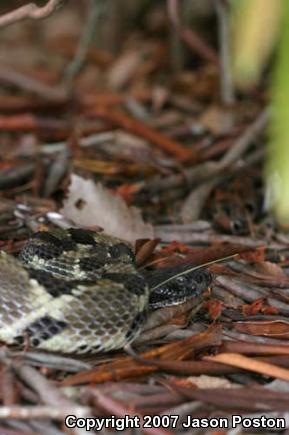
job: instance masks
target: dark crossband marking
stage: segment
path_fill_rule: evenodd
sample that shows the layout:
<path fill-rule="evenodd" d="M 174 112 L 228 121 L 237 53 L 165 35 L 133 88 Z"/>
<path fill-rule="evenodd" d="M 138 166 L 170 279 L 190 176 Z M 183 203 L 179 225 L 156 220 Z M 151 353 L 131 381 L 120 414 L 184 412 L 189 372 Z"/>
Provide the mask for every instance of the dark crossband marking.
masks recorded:
<path fill-rule="evenodd" d="M 39 284 L 43 286 L 48 293 L 55 298 L 65 294 L 72 294 L 72 290 L 75 289 L 76 285 L 79 284 L 79 281 L 72 280 L 70 281 L 66 281 L 62 279 L 58 279 L 51 274 L 47 272 L 39 270 L 30 269 L 28 270 L 30 278 L 37 280 Z"/>
<path fill-rule="evenodd" d="M 73 241 L 77 243 L 82 244 L 94 245 L 97 243 L 96 242 L 93 236 L 95 233 L 91 231 L 87 230 L 72 228 L 68 231 Z"/>
<path fill-rule="evenodd" d="M 147 290 L 147 285 L 145 279 L 141 275 L 137 274 L 114 273 L 113 273 L 104 273 L 102 278 L 109 279 L 110 279 L 115 282 L 120 283 L 128 290 L 132 293 L 139 296 L 140 295 L 145 294 Z"/>
<path fill-rule="evenodd" d="M 49 339 L 63 331 L 63 330 L 69 326 L 66 322 L 55 319 L 49 316 L 45 316 L 30 324 L 24 331 L 24 338 L 26 334 L 29 339 L 32 345 L 37 347 L 41 342 Z"/>
<path fill-rule="evenodd" d="M 67 251 L 76 250 L 77 248 L 77 243 L 74 241 L 69 237 L 59 238 L 56 236 L 48 232 L 44 231 L 35 233 L 30 239 L 34 247 L 38 245 L 33 244 L 33 240 L 38 240 L 44 243 L 40 246 L 42 246 L 45 244 L 49 246 L 53 250 L 60 251 L 61 254 L 63 251 Z"/>
<path fill-rule="evenodd" d="M 33 245 L 33 240 L 38 240 L 44 243 L 43 244 L 47 244 L 55 249 L 57 248 L 58 249 L 62 251 L 60 252 L 67 251 L 75 251 L 77 248 L 77 243 L 69 237 L 58 237 L 46 231 L 38 231 L 40 232 L 34 234 L 31 238 L 32 243 Z"/>
<path fill-rule="evenodd" d="M 76 251 L 77 249 L 77 243 L 71 239 L 67 237 L 62 239 L 58 242 L 62 247 L 63 251 Z"/>
<path fill-rule="evenodd" d="M 35 239 L 38 240 L 40 240 L 49 244 L 54 245 L 59 245 L 59 240 L 57 237 L 50 233 L 46 231 L 41 231 L 34 233 L 31 237 L 31 241 Z"/>
<path fill-rule="evenodd" d="M 107 259 L 105 256 L 101 257 L 102 256 L 98 254 L 88 257 L 84 257 L 79 260 L 79 268 L 83 271 L 91 272 L 95 272 L 100 268 L 104 267 L 107 263 Z"/>

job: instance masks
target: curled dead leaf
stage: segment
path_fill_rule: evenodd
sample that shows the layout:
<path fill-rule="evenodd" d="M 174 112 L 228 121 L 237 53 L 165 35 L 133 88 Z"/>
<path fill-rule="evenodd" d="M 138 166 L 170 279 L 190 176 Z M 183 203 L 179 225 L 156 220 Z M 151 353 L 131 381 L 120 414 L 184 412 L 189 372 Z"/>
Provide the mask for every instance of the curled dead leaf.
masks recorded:
<path fill-rule="evenodd" d="M 64 202 L 62 209 L 60 211 L 64 216 L 72 221 L 77 225 L 81 227 L 94 227 L 98 226 L 104 229 L 106 233 L 130 242 L 134 243 L 136 239 L 145 238 L 153 238 L 153 229 L 152 225 L 144 222 L 139 209 L 135 207 L 128 207 L 123 199 L 119 196 L 113 194 L 104 187 L 100 183 L 96 184 L 91 180 L 87 180 L 75 174 L 72 174 L 67 198 Z"/>

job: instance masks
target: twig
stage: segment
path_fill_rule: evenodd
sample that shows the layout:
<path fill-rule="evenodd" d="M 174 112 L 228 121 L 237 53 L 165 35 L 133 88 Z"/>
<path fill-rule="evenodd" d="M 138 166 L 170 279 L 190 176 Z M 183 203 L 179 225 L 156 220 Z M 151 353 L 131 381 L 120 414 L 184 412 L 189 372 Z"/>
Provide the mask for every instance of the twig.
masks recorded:
<path fill-rule="evenodd" d="M 271 409 L 277 409 L 281 411 L 288 409 L 288 393 L 278 392 L 273 392 L 263 387 L 252 387 L 248 388 L 248 385 L 240 388 L 190 388 L 167 382 L 173 391 L 181 393 L 190 400 L 196 400 L 216 406 L 223 411 L 227 409 L 229 413 L 232 409 L 235 410 L 239 409 L 242 414 L 245 410 L 248 412 L 261 411 L 266 412 Z M 271 367 L 275 368 L 274 364 L 256 360 L 256 366 Z M 210 359 L 217 359 L 218 355 L 215 357 L 210 357 Z M 246 360 L 251 359 L 245 358 Z"/>
<path fill-rule="evenodd" d="M 259 343 L 269 345 L 288 346 L 288 339 L 281 339 L 271 338 L 263 336 L 253 336 L 248 334 L 242 333 L 224 328 L 223 332 L 225 337 L 229 337 L 230 339 L 257 344 Z"/>
<path fill-rule="evenodd" d="M 198 54 L 204 59 L 218 65 L 219 61 L 218 57 L 214 50 L 205 43 L 196 32 L 193 32 L 189 27 L 183 27 L 180 21 L 178 11 L 178 0 L 167 0 L 167 5 L 168 15 L 175 29 L 179 34 L 184 43 L 193 51 Z"/>
<path fill-rule="evenodd" d="M 251 371 L 264 375 L 274 377 L 278 379 L 289 380 L 289 370 L 272 364 L 261 361 L 257 361 L 256 359 L 247 357 L 239 354 L 229 353 L 221 353 L 215 356 L 207 356 L 203 357 L 206 361 L 218 362 L 227 365 L 232 366 Z"/>
<path fill-rule="evenodd" d="M 149 332 L 144 333 L 134 341 L 134 345 L 144 345 L 142 344 L 147 343 L 150 345 L 160 339 L 165 337 L 175 331 L 178 330 L 184 326 L 174 325 L 163 325 L 153 329 L 148 331 Z"/>
<path fill-rule="evenodd" d="M 182 206 L 180 214 L 183 222 L 187 224 L 191 222 L 196 221 L 199 219 L 207 198 L 215 187 L 220 181 L 220 176 L 215 178 L 207 181 L 193 190 L 185 200 Z"/>
<path fill-rule="evenodd" d="M 253 123 L 250 124 L 241 136 L 237 139 L 233 145 L 220 161 L 220 168 L 225 169 L 233 163 L 239 158 L 241 157 L 251 144 L 256 137 L 264 130 L 269 120 L 270 116 L 270 108 L 266 107 L 258 116 Z"/>
<path fill-rule="evenodd" d="M 183 43 L 180 36 L 180 17 L 178 11 L 177 3 L 175 1 L 167 0 L 167 6 L 168 14 L 170 18 L 173 25 L 170 30 L 171 48 L 171 65 L 174 71 L 178 72 L 182 70 L 185 64 L 184 57 Z"/>
<path fill-rule="evenodd" d="M 115 138 L 115 132 L 111 131 L 104 132 L 93 134 L 89 136 L 83 137 L 78 140 L 78 147 L 87 147 L 100 146 L 108 142 L 112 142 Z M 67 147 L 68 141 L 62 141 L 58 142 L 52 143 L 47 143 L 41 146 L 41 153 L 46 154 L 51 154 L 64 151 Z"/>
<path fill-rule="evenodd" d="M 185 232 L 189 231 L 194 232 L 202 232 L 207 231 L 212 229 L 212 225 L 207 221 L 201 220 L 188 224 L 172 224 L 154 225 L 155 231 L 159 232 L 158 233 L 160 238 L 162 238 L 162 234 L 166 234 L 168 232 L 176 232 L 177 234 L 180 232 Z"/>
<path fill-rule="evenodd" d="M 268 291 L 263 288 L 256 285 L 251 284 L 250 286 L 246 284 L 241 280 L 237 278 L 228 277 L 222 276 L 218 276 L 216 279 L 219 284 L 227 289 L 231 292 L 247 302 L 251 303 L 252 302 L 259 298 L 266 298 L 269 305 L 274 307 L 278 309 L 278 312 L 288 316 L 289 312 L 288 304 L 279 300 L 268 295 Z"/>
<path fill-rule="evenodd" d="M 57 408 L 61 410 L 61 413 L 64 409 L 66 415 L 70 414 L 72 410 L 74 415 L 78 418 L 85 418 L 90 416 L 90 411 L 89 407 L 79 405 L 79 406 L 76 405 L 70 400 L 38 371 L 33 368 L 23 364 L 19 361 L 12 363 L 12 367 L 20 378 L 36 392 L 38 393 L 43 403 L 47 405 L 50 410 Z M 73 431 L 76 435 L 84 435 L 85 430 L 78 428 L 73 429 Z"/>
<path fill-rule="evenodd" d="M 181 216 L 184 223 L 188 223 L 198 219 L 201 214 L 202 209 L 208 196 L 215 187 L 228 176 L 228 172 L 232 172 L 233 165 L 245 152 L 256 136 L 264 130 L 268 121 L 270 114 L 270 110 L 267 106 L 257 118 L 235 142 L 231 148 L 226 153 L 216 165 L 212 167 L 212 173 L 210 178 L 202 184 L 193 190 L 185 200 L 181 212 Z M 217 174 L 214 178 L 214 171 Z M 237 170 L 240 170 L 240 166 Z M 235 175 L 236 171 L 233 172 Z"/>
<path fill-rule="evenodd" d="M 221 329 L 213 327 L 203 332 L 192 335 L 182 340 L 178 340 L 168 344 L 163 345 L 152 350 L 140 353 L 137 359 L 141 358 L 146 363 L 140 364 L 135 361 L 135 351 L 133 357 L 126 357 L 120 358 L 96 368 L 67 377 L 62 383 L 63 386 L 70 386 L 91 383 L 101 383 L 105 382 L 131 378 L 133 377 L 147 375 L 156 371 L 160 361 L 164 362 L 167 360 L 179 361 L 188 358 L 194 351 L 203 349 L 212 346 L 220 345 L 221 333 Z M 154 364 L 148 366 L 148 360 Z"/>
<path fill-rule="evenodd" d="M 65 74 L 69 89 L 70 88 L 74 79 L 81 69 L 84 63 L 89 49 L 93 39 L 98 22 L 102 14 L 105 1 L 101 0 L 89 0 L 89 3 L 87 7 L 87 17 L 85 21 L 83 32 L 80 37 L 76 53 L 73 59 L 66 69 Z"/>
<path fill-rule="evenodd" d="M 92 400 L 94 399 L 95 405 L 105 410 L 110 414 L 114 415 L 118 417 L 123 417 L 130 414 L 130 408 L 128 405 L 121 402 L 104 393 L 99 389 L 91 389 L 90 392 Z M 150 435 L 170 435 L 171 432 L 161 428 L 148 428 L 142 427 L 142 433 Z M 142 420 L 141 414 L 140 419 Z"/>
<path fill-rule="evenodd" d="M 17 94 L 11 95 L 6 94 L 4 95 L 0 95 L 0 112 L 4 114 L 8 114 L 24 112 L 42 112 L 48 111 L 59 110 L 64 109 L 65 97 L 63 101 L 57 97 L 56 99 L 49 100 L 41 98 L 25 95 L 27 96 Z"/>
<path fill-rule="evenodd" d="M 69 372 L 76 372 L 87 369 L 91 368 L 90 364 L 76 359 L 42 352 L 28 352 L 8 351 L 8 350 L 0 357 L 2 361 L 4 357 L 11 359 L 21 359 L 23 362 L 33 366 L 37 366 L 41 367 L 52 368 L 55 370 L 59 370 Z"/>
<path fill-rule="evenodd" d="M 266 107 L 252 123 L 247 128 L 244 132 L 235 142 L 223 157 L 217 162 L 211 161 L 205 162 L 186 170 L 181 174 L 173 175 L 162 180 L 158 178 L 146 183 L 145 188 L 147 189 L 151 189 L 155 192 L 158 192 L 182 185 L 185 179 L 189 184 L 203 182 L 224 172 L 227 176 L 229 171 L 235 174 L 235 173 L 243 168 L 248 166 L 250 159 L 250 164 L 251 164 L 261 157 L 256 155 L 252 160 L 249 156 L 246 162 L 236 163 L 241 156 L 245 153 L 255 138 L 263 131 L 267 124 L 270 117 L 270 108 Z"/>
<path fill-rule="evenodd" d="M 13 187 L 22 183 L 32 178 L 35 170 L 35 164 L 33 163 L 27 163 L 20 166 L 9 169 L 0 170 L 0 190 L 10 188 L 8 187 Z"/>
<path fill-rule="evenodd" d="M 245 246 L 250 248 L 254 248 L 264 246 L 268 249 L 277 250 L 283 251 L 288 250 L 288 246 L 283 244 L 269 241 L 265 239 L 253 239 L 249 237 L 235 236 L 213 233 L 194 233 L 187 231 L 188 232 L 170 233 L 164 235 L 162 231 L 162 242 L 169 243 L 176 240 L 180 243 L 186 244 L 209 245 L 216 243 L 216 244 L 223 243 L 229 243 L 235 245 L 240 245 Z M 155 237 L 160 239 L 160 235 L 158 231 L 155 231 Z"/>
<path fill-rule="evenodd" d="M 28 18 L 36 20 L 42 19 L 47 17 L 50 15 L 63 5 L 66 0 L 50 0 L 45 6 L 39 7 L 34 3 L 30 3 L 26 5 L 16 9 L 13 11 L 3 15 L 0 18 L 0 27 L 4 27 L 22 20 Z"/>
<path fill-rule="evenodd" d="M 159 148 L 174 156 L 177 159 L 183 161 L 190 160 L 194 160 L 197 158 L 196 153 L 182 144 L 170 138 L 164 134 L 153 128 L 129 116 L 123 111 L 98 105 L 91 110 L 88 110 L 88 115 L 105 120 L 112 125 L 119 127 L 137 136 L 139 136 L 154 144 Z"/>
<path fill-rule="evenodd" d="M 87 415 L 83 412 L 90 409 L 82 406 L 74 405 L 72 403 L 66 407 L 59 407 L 57 404 L 49 406 L 19 406 L 15 405 L 11 406 L 2 406 L 0 409 L 0 419 L 11 419 L 28 420 L 36 418 L 42 419 L 46 419 L 48 418 L 58 420 L 62 420 L 68 415 Z"/>
<path fill-rule="evenodd" d="M 0 82 L 12 85 L 23 90 L 49 101 L 57 103 L 65 103 L 67 100 L 66 94 L 66 90 L 62 87 L 53 87 L 41 82 L 22 73 L 13 70 L 13 69 L 3 66 L 1 66 L 0 71 Z M 1 16 L 0 21 L 1 23 Z"/>
<path fill-rule="evenodd" d="M 289 355 L 289 346 L 280 345 L 276 344 L 272 345 L 273 344 L 260 344 L 255 342 L 251 343 L 239 341 L 240 342 L 227 340 L 223 342 L 221 349 L 222 352 L 231 353 L 237 353 L 251 355 Z"/>
<path fill-rule="evenodd" d="M 43 402 L 47 405 L 51 406 L 55 406 L 56 404 L 60 407 L 70 406 L 71 402 L 65 397 L 63 393 L 59 390 L 51 383 L 39 372 L 33 368 L 27 365 L 23 365 L 23 364 L 20 360 L 18 361 L 12 362 L 12 366 L 15 371 L 20 378 L 36 392 L 38 393 Z M 87 409 L 86 408 L 82 416 L 86 413 Z"/>
<path fill-rule="evenodd" d="M 57 158 L 54 161 L 50 166 L 45 180 L 43 184 L 43 197 L 49 198 L 53 192 L 54 192 L 68 170 L 71 157 L 70 149 L 67 149 L 62 152 L 58 154 Z"/>
<path fill-rule="evenodd" d="M 35 434 L 56 435 L 63 435 L 63 431 L 60 431 L 56 426 L 57 423 L 55 422 L 44 420 L 38 420 L 33 419 L 35 420 L 29 422 L 29 427 L 30 425 L 31 429 L 35 431 Z M 17 422 L 17 427 L 20 422 L 19 420 L 15 421 L 16 420 L 11 420 L 10 419 L 9 424 Z M 24 423 L 22 420 L 21 422 L 22 426 Z M 24 435 L 29 435 L 31 434 L 26 434 L 26 430 Z M 15 434 L 11 434 L 9 435 L 13 435 Z M 23 431 L 21 434 L 22 435 Z M 5 435 L 7 434 L 2 434 Z"/>
<path fill-rule="evenodd" d="M 219 46 L 220 44 L 220 60 L 221 66 L 220 70 L 221 88 L 221 92 L 222 102 L 226 105 L 232 105 L 235 100 L 233 83 L 231 70 L 230 47 L 230 32 L 228 12 L 226 5 L 224 4 L 222 0 L 215 0 L 214 2 L 218 20 Z"/>

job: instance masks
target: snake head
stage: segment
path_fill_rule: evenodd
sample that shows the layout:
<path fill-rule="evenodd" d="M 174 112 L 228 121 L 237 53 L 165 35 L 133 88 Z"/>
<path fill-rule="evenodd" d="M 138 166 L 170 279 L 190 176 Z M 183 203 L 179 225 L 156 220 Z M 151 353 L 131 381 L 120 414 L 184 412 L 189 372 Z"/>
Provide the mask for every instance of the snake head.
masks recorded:
<path fill-rule="evenodd" d="M 192 270 L 186 265 L 184 265 L 168 268 L 164 268 L 157 271 L 151 272 L 151 275 L 147 275 L 146 278 L 151 289 L 149 304 L 149 307 L 154 309 L 156 308 L 173 305 L 177 305 L 190 299 L 201 295 L 208 287 L 212 281 L 212 276 L 206 269 L 202 268 Z"/>

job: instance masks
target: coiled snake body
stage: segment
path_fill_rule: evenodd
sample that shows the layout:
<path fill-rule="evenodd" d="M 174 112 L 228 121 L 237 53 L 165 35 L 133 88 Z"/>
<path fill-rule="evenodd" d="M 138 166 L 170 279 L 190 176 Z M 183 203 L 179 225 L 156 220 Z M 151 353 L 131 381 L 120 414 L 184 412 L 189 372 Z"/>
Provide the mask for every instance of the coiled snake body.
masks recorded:
<path fill-rule="evenodd" d="M 45 350 L 66 353 L 81 353 L 105 351 L 120 348 L 135 338 L 142 326 L 148 307 L 154 308 L 170 304 L 178 304 L 195 295 L 199 295 L 210 283 L 210 274 L 202 268 L 158 286 L 158 284 L 175 274 L 174 267 L 167 271 L 142 275 L 136 269 L 134 254 L 129 246 L 120 240 L 101 233 L 78 229 L 70 229 L 35 233 L 22 250 L 18 259 L 4 252 L 0 252 L 0 340 L 10 344 L 23 345 L 26 341 L 31 346 Z"/>

